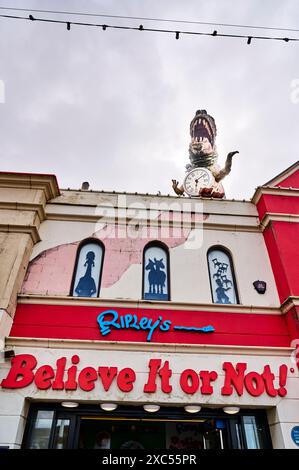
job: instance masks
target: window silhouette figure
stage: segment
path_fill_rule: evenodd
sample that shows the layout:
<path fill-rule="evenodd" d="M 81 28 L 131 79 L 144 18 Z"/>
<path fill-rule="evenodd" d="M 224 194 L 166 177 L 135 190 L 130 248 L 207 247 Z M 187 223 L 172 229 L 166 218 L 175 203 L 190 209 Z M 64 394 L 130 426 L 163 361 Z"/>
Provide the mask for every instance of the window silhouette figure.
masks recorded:
<path fill-rule="evenodd" d="M 239 303 L 233 267 L 231 256 L 226 250 L 220 247 L 211 247 L 208 252 L 208 263 L 212 296 L 213 302 L 221 304 L 235 304 Z"/>
<path fill-rule="evenodd" d="M 99 295 L 101 274 L 103 259 L 103 247 L 99 242 L 88 241 L 82 244 L 81 244 L 78 250 L 72 289 L 71 295 L 81 297 L 96 297 Z"/>
<path fill-rule="evenodd" d="M 160 245 L 156 244 L 150 244 L 145 247 L 143 258 L 143 299 L 148 300 L 154 300 L 169 301 L 169 267 L 168 250 Z"/>

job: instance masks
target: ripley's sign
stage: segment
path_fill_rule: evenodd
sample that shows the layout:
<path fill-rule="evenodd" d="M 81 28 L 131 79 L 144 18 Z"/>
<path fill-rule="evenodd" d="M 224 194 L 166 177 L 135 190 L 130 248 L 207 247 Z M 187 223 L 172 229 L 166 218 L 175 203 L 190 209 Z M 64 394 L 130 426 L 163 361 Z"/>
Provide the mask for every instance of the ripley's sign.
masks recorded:
<path fill-rule="evenodd" d="M 147 337 L 147 341 L 151 341 L 153 333 L 157 329 L 163 332 L 170 331 L 171 327 L 175 330 L 204 333 L 211 333 L 215 331 L 214 327 L 210 325 L 201 327 L 195 326 L 172 325 L 173 321 L 164 319 L 160 315 L 156 321 L 147 316 L 143 316 L 140 318 L 135 314 L 130 314 L 120 315 L 116 310 L 106 310 L 97 316 L 97 322 L 99 326 L 100 333 L 104 336 L 110 333 L 112 329 L 121 330 L 130 330 L 148 331 Z"/>
<path fill-rule="evenodd" d="M 18 354 L 11 360 L 11 367 L 6 377 L 2 380 L 1 385 L 3 389 L 18 389 L 26 387 L 34 383 L 39 390 L 58 390 L 75 391 L 78 387 L 85 392 L 93 391 L 95 384 L 99 380 L 105 392 L 109 392 L 111 386 L 115 383 L 119 390 L 125 393 L 132 392 L 137 377 L 134 369 L 127 367 L 120 369 L 114 366 L 85 367 L 78 372 L 78 366 L 80 359 L 78 355 L 72 355 L 71 364 L 67 364 L 67 357 L 61 357 L 56 362 L 55 368 L 49 365 L 41 365 L 36 369 L 38 363 L 36 357 L 30 354 Z M 198 393 L 211 396 L 214 392 L 214 385 L 219 379 L 221 383 L 221 395 L 229 396 L 236 392 L 241 397 L 246 390 L 253 398 L 266 394 L 272 397 L 283 397 L 287 395 L 286 387 L 288 368 L 285 364 L 279 366 L 279 375 L 276 379 L 269 365 L 265 365 L 261 374 L 255 371 L 247 371 L 247 363 L 240 362 L 235 365 L 230 362 L 224 362 L 221 367 L 225 374 L 219 377 L 217 372 L 213 370 L 203 370 L 185 369 L 179 375 L 179 386 L 184 393 L 191 395 Z M 173 382 L 173 376 L 169 361 L 163 361 L 159 359 L 150 359 L 148 363 L 148 373 L 143 388 L 143 393 L 155 393 L 158 389 L 163 393 L 168 394 L 172 392 Z M 290 369 L 290 373 L 294 373 L 294 369 Z"/>

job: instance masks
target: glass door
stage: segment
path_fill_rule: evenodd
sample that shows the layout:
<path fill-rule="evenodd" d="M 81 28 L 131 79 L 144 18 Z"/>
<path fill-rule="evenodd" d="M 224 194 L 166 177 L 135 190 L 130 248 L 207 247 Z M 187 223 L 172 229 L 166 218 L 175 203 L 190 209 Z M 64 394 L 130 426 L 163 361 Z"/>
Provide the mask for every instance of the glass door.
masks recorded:
<path fill-rule="evenodd" d="M 253 413 L 249 410 L 234 416 L 227 416 L 220 410 L 203 410 L 191 419 L 187 414 L 174 407 L 164 408 L 153 416 L 149 417 L 147 413 L 135 407 L 120 407 L 113 413 L 102 413 L 97 407 L 89 406 L 81 406 L 74 410 L 62 410 L 61 404 L 33 404 L 30 408 L 23 443 L 23 448 L 38 449 L 54 448 L 59 449 L 77 448 L 96 449 L 220 449 L 256 449 L 271 448 L 271 440 L 265 412 L 261 410 Z"/>
<path fill-rule="evenodd" d="M 75 414 L 67 413 L 54 410 L 34 410 L 31 414 L 28 429 L 25 436 L 24 443 L 24 447 L 32 449 L 49 449 L 47 448 L 63 449 L 72 448 L 73 446 L 77 418 Z"/>
<path fill-rule="evenodd" d="M 123 417 L 115 418 L 110 418 L 91 416 L 82 416 L 80 422 L 80 427 L 78 443 L 78 448 L 133 449 L 220 449 L 228 448 L 229 430 L 225 419 L 214 419 L 200 418 L 191 420 L 186 419 L 176 420 L 172 419 L 138 418 L 127 418 Z"/>
<path fill-rule="evenodd" d="M 242 419 L 244 431 L 246 446 L 247 449 L 259 449 L 263 448 L 263 430 L 262 428 L 257 421 L 255 416 L 243 416 Z"/>

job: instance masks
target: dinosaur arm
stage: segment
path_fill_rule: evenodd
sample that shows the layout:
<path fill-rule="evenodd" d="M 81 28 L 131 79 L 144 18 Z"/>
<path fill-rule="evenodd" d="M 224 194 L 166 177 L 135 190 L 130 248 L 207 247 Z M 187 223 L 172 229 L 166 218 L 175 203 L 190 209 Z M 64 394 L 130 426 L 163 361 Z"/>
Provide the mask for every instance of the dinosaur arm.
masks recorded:
<path fill-rule="evenodd" d="M 179 184 L 177 180 L 173 179 L 172 182 L 172 186 L 174 190 L 177 195 L 183 195 L 184 193 L 184 191 L 183 186 L 178 187 L 178 183 Z"/>
<path fill-rule="evenodd" d="M 229 153 L 228 153 L 225 164 L 224 168 L 223 168 L 219 171 L 215 177 L 216 182 L 217 182 L 221 181 L 224 177 L 230 173 L 232 164 L 232 159 L 235 154 L 239 153 L 238 151 L 234 151 Z"/>

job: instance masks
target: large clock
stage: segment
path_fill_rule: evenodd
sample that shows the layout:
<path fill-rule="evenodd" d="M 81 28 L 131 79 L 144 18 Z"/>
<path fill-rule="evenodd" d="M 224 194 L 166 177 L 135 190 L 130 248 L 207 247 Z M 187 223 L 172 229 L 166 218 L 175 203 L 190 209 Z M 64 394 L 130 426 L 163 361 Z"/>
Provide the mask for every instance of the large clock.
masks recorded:
<path fill-rule="evenodd" d="M 201 168 L 196 168 L 190 171 L 186 176 L 183 183 L 184 191 L 190 196 L 199 196 L 199 190 L 202 188 L 211 187 L 215 184 L 215 180 L 211 172 L 207 168 L 199 167 Z"/>

